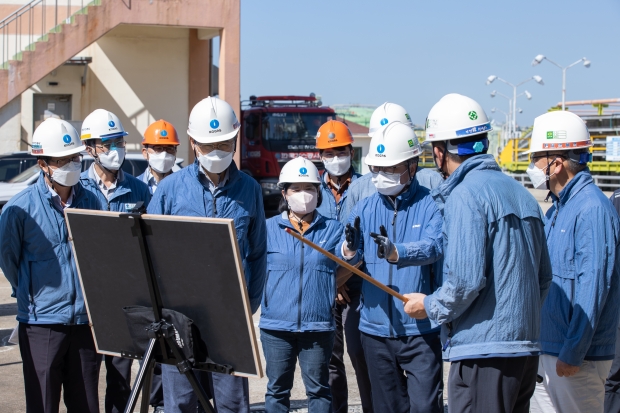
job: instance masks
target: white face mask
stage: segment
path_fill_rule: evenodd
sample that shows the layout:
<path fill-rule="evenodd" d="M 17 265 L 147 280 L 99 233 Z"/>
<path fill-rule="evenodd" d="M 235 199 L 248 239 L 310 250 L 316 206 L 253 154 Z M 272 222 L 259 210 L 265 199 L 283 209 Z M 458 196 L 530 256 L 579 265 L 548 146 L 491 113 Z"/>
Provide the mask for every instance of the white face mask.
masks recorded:
<path fill-rule="evenodd" d="M 52 178 L 53 181 L 63 186 L 70 187 L 74 186 L 79 182 L 81 171 L 82 162 L 70 162 L 65 165 L 53 171 Z"/>
<path fill-rule="evenodd" d="M 99 161 L 103 167 L 109 170 L 119 170 L 124 160 L 125 154 L 125 148 L 118 148 L 116 149 L 110 150 L 106 153 L 102 153 L 98 154 Z"/>
<path fill-rule="evenodd" d="M 531 162 L 526 171 L 535 189 L 539 189 L 544 190 L 548 189 L 546 183 L 550 177 L 554 175 L 555 173 L 547 177 L 546 173 L 541 169 L 535 166 L 533 162 Z"/>
<path fill-rule="evenodd" d="M 159 153 L 149 153 L 149 164 L 151 168 L 155 171 L 159 173 L 166 173 L 170 171 L 174 165 L 176 159 L 176 155 L 163 151 Z"/>
<path fill-rule="evenodd" d="M 301 191 L 292 194 L 287 197 L 287 201 L 290 209 L 295 213 L 300 215 L 304 215 L 313 212 L 316 208 L 318 201 L 318 197 L 316 192 Z"/>
<path fill-rule="evenodd" d="M 404 184 L 400 183 L 400 177 L 403 175 L 397 173 L 389 174 L 382 171 L 381 172 L 372 174 L 372 181 L 376 188 L 379 193 L 383 195 L 389 196 L 393 196 L 401 192 L 406 185 L 406 183 Z M 407 171 L 403 172 L 407 174 Z"/>
<path fill-rule="evenodd" d="M 351 156 L 341 157 L 337 157 L 337 156 L 330 159 L 324 157 L 322 160 L 324 164 L 325 168 L 331 176 L 335 177 L 339 177 L 347 173 L 351 166 Z"/>
<path fill-rule="evenodd" d="M 233 158 L 233 152 L 229 152 L 218 150 L 214 150 L 206 155 L 201 154 L 198 158 L 201 165 L 209 172 L 218 174 L 224 171 L 229 167 L 232 162 Z"/>

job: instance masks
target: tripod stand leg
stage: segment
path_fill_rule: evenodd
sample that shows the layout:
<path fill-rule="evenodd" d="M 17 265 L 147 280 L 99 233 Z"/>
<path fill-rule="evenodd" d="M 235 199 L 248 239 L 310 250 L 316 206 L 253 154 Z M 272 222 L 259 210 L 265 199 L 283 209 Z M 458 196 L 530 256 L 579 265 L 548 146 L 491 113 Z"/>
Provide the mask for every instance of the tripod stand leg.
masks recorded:
<path fill-rule="evenodd" d="M 144 384 L 145 378 L 147 374 L 152 375 L 152 371 L 154 366 L 153 357 L 153 350 L 157 340 L 155 339 L 150 339 L 147 349 L 144 356 L 143 363 L 137 375 L 128 401 L 125 409 L 125 413 L 132 413 L 136 405 L 138 396 Z M 150 396 L 150 387 L 146 393 Z"/>
<path fill-rule="evenodd" d="M 142 388 L 142 399 L 141 404 L 140 413 L 148 413 L 150 405 L 150 400 L 154 369 L 156 362 L 153 358 L 150 362 L 151 366 L 146 370 L 144 381 Z"/>
<path fill-rule="evenodd" d="M 204 389 L 197 379 L 194 373 L 191 365 L 179 348 L 173 338 L 173 332 L 174 330 L 172 325 L 168 325 L 169 329 L 164 336 L 168 345 L 170 348 L 175 358 L 178 362 L 177 367 L 180 373 L 185 375 L 191 385 L 193 390 L 206 413 L 215 413 L 214 409 L 210 403 L 207 395 Z"/>

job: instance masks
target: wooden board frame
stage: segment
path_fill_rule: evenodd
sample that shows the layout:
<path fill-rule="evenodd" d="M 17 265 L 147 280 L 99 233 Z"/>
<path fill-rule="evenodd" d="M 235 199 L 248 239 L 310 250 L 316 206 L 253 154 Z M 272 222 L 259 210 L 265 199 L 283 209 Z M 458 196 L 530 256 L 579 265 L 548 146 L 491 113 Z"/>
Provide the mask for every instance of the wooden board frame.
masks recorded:
<path fill-rule="evenodd" d="M 235 266 L 237 270 L 237 275 L 244 308 L 244 316 L 250 339 L 256 374 L 234 371 L 233 375 L 242 377 L 263 378 L 263 373 L 256 334 L 252 317 L 250 302 L 246 284 L 243 266 L 233 219 L 198 217 L 192 217 L 161 215 L 153 215 L 145 214 L 140 217 L 146 222 L 155 221 L 207 223 L 227 226 L 230 237 L 232 251 L 235 258 Z M 76 252 L 72 233 L 70 215 L 84 215 L 114 217 L 119 218 L 122 213 L 116 212 L 75 209 L 66 209 L 65 212 L 70 241 L 75 260 L 81 287 L 89 319 L 92 320 L 91 313 L 80 269 L 79 258 Z M 100 348 L 95 331 L 95 326 L 90 322 L 97 353 L 121 357 L 120 353 L 106 351 Z"/>

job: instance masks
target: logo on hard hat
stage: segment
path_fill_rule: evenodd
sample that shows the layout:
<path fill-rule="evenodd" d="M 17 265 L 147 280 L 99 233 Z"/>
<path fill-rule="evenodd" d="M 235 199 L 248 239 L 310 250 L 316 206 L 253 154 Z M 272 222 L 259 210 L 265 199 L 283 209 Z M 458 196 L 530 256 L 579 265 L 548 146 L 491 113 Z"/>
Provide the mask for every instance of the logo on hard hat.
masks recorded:
<path fill-rule="evenodd" d="M 476 112 L 474 111 L 470 111 L 468 114 L 470 120 L 474 120 L 478 119 L 478 116 Z"/>
<path fill-rule="evenodd" d="M 409 147 L 413 147 L 414 145 L 414 144 L 413 140 L 408 140 Z"/>
<path fill-rule="evenodd" d="M 564 131 L 547 131 L 546 136 L 547 139 L 566 139 L 567 137 L 567 132 L 563 130 Z"/>
<path fill-rule="evenodd" d="M 377 147 L 377 152 L 380 154 L 384 153 L 385 149 L 385 146 L 383 144 L 379 144 Z"/>
<path fill-rule="evenodd" d="M 328 135 L 328 140 L 336 140 L 336 135 L 332 132 L 331 131 Z"/>
<path fill-rule="evenodd" d="M 299 171 L 301 175 L 306 175 L 307 177 L 307 168 L 303 167 L 299 169 Z"/>
<path fill-rule="evenodd" d="M 380 125 L 383 126 L 385 125 L 388 124 L 388 120 L 387 118 L 383 118 L 382 120 L 381 118 Z"/>
<path fill-rule="evenodd" d="M 168 134 L 166 130 L 162 130 L 161 129 L 160 134 L 162 137 L 166 137 Z"/>
<path fill-rule="evenodd" d="M 109 127 L 113 128 L 114 126 L 115 128 L 115 122 L 111 120 L 108 122 Z"/>
<path fill-rule="evenodd" d="M 212 119 L 210 123 L 210 127 L 213 129 L 217 129 L 219 126 L 219 121 L 216 119 Z"/>
<path fill-rule="evenodd" d="M 68 144 L 71 143 L 71 136 L 67 134 L 65 134 L 62 139 L 63 139 L 64 142 Z"/>

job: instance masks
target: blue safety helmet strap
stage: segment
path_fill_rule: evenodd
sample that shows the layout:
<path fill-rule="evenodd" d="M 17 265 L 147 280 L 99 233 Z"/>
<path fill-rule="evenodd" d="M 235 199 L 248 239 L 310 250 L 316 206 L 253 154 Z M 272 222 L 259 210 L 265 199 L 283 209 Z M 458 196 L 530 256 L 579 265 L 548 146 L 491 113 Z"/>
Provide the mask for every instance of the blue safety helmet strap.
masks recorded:
<path fill-rule="evenodd" d="M 104 141 L 112 139 L 115 139 L 129 135 L 128 134 L 128 132 L 122 131 L 121 132 L 117 132 L 105 135 L 101 135 L 101 140 Z"/>
<path fill-rule="evenodd" d="M 447 141 L 447 151 L 453 154 L 460 156 L 464 156 L 484 153 L 488 150 L 489 144 L 488 139 L 485 134 L 483 139 L 474 140 L 470 140 L 462 142 L 457 141 L 455 146 L 451 141 Z"/>

